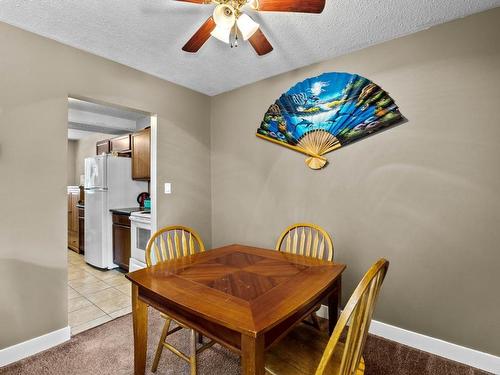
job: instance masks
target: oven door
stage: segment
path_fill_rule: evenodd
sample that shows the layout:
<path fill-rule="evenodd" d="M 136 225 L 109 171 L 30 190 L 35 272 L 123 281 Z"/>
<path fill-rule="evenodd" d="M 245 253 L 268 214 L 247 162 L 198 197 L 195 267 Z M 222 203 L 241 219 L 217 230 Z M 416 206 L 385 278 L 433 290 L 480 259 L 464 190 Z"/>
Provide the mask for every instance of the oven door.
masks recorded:
<path fill-rule="evenodd" d="M 151 223 L 139 219 L 131 218 L 131 258 L 145 265 L 145 252 L 147 244 L 151 235 Z"/>

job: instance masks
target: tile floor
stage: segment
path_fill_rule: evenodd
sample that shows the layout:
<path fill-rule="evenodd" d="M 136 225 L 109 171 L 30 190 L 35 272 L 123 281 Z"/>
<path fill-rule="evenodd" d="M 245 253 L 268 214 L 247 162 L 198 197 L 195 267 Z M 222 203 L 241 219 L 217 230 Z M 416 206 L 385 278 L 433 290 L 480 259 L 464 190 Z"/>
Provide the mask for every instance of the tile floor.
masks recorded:
<path fill-rule="evenodd" d="M 124 277 L 124 273 L 117 270 L 111 270 L 103 271 L 86 264 L 82 255 L 76 254 L 75 252 L 68 250 L 68 289 L 69 323 L 72 335 L 94 327 L 131 312 L 131 289 L 130 282 Z"/>

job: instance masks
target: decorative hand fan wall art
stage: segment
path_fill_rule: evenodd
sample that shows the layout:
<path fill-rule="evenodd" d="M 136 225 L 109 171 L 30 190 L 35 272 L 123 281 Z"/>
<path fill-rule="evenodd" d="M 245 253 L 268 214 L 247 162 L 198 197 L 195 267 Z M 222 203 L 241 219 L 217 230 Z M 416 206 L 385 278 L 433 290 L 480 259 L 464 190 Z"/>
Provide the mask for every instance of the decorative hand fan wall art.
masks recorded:
<path fill-rule="evenodd" d="M 271 105 L 265 115 L 256 135 L 261 138 L 289 148 L 308 155 L 305 162 L 311 169 L 322 169 L 328 162 L 324 155 L 339 148 L 390 127 L 406 122 L 394 101 L 387 92 L 371 81 L 356 74 L 332 72 L 323 74 L 317 77 L 307 79 L 293 86 Z"/>

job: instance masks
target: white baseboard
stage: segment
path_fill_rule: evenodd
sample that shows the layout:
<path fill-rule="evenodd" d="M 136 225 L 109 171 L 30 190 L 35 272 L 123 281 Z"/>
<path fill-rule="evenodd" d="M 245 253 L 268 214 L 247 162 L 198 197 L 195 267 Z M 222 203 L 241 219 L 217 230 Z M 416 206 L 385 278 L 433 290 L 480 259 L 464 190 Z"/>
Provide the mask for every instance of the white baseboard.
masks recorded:
<path fill-rule="evenodd" d="M 424 351 L 489 372 L 496 374 L 500 374 L 500 357 L 451 343 L 446 341 L 421 334 L 394 326 L 374 320 L 372 320 L 369 331 L 372 334 Z M 319 317 L 328 318 L 328 307 L 323 305 L 317 313 Z"/>
<path fill-rule="evenodd" d="M 20 343 L 0 350 L 0 367 L 4 366 L 43 351 L 60 344 L 70 339 L 70 327 L 68 326 L 63 328 L 29 340 Z"/>

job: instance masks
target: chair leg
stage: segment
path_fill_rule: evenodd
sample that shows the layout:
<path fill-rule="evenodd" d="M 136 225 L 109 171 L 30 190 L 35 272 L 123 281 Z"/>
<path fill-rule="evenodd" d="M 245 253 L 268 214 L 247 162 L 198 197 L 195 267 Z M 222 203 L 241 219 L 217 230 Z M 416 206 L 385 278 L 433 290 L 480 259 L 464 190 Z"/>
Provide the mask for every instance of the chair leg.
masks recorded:
<path fill-rule="evenodd" d="M 171 321 L 171 319 L 166 319 L 162 332 L 157 349 L 153 363 L 152 368 L 152 372 L 156 372 L 159 362 L 163 349 L 163 344 L 166 340 L 168 333 Z"/>
<path fill-rule="evenodd" d="M 312 321 L 313 326 L 317 329 L 320 330 L 321 330 L 320 324 L 318 318 L 316 314 L 316 312 L 312 312 L 310 316 Z"/>
<path fill-rule="evenodd" d="M 203 344 L 203 335 L 200 333 L 198 333 L 198 343 Z"/>
<path fill-rule="evenodd" d="M 194 329 L 190 329 L 190 359 L 191 375 L 196 375 L 197 373 L 196 352 L 196 333 Z"/>

